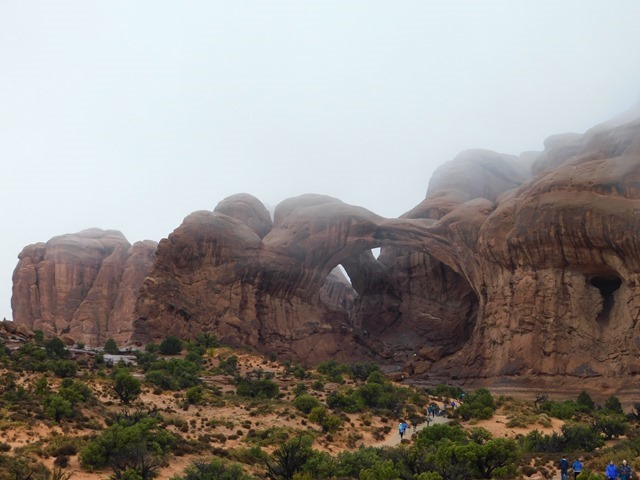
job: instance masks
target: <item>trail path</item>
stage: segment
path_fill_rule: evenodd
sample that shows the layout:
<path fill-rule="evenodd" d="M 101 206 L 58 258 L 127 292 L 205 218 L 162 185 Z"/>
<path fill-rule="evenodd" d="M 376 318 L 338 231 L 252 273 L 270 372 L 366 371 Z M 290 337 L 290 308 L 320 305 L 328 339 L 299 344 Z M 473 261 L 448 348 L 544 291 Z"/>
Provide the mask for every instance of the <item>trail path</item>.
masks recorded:
<path fill-rule="evenodd" d="M 428 425 L 441 424 L 450 422 L 448 418 L 440 417 L 431 417 L 431 421 L 419 424 L 414 428 L 410 427 L 405 431 L 404 439 L 409 439 L 415 434 L 424 428 L 428 428 Z M 397 428 L 389 434 L 386 439 L 373 445 L 375 447 L 383 447 L 387 446 L 392 447 L 397 445 L 401 443 L 401 439 L 399 434 Z"/>

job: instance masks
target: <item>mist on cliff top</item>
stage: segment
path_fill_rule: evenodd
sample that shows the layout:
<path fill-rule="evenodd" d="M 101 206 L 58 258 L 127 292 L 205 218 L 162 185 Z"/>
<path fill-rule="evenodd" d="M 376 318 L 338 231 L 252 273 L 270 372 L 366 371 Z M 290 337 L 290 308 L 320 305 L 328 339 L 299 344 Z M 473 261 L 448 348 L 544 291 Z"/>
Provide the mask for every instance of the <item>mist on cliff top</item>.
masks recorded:
<path fill-rule="evenodd" d="M 192 210 L 213 209 L 222 198 L 238 192 L 251 192 L 271 208 L 285 198 L 311 192 L 326 194 L 393 218 L 412 208 L 424 198 L 430 176 L 437 167 L 467 148 L 484 148 L 512 154 L 539 149 L 548 135 L 570 131 L 581 132 L 619 113 L 637 101 L 640 85 L 640 63 L 638 59 L 640 2 L 562 1 L 350 1 L 198 2 L 132 1 L 88 2 L 82 0 L 21 2 L 9 0 L 0 3 L 0 153 L 3 166 L 0 188 L 3 217 L 0 263 L 0 317 L 10 318 L 11 275 L 23 246 L 92 227 L 121 230 L 130 241 L 165 238 Z"/>

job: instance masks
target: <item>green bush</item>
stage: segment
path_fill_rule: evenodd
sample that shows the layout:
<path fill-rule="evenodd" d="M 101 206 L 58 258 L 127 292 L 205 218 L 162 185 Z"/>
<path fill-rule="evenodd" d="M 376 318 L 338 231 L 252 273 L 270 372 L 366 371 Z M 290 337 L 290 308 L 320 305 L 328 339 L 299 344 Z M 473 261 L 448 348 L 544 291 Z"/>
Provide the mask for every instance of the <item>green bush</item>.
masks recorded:
<path fill-rule="evenodd" d="M 159 348 L 159 353 L 163 355 L 171 356 L 180 354 L 183 348 L 182 341 L 178 338 L 174 336 L 168 336 L 160 343 Z"/>
<path fill-rule="evenodd" d="M 75 361 L 71 360 L 57 359 L 59 360 L 51 360 L 49 363 L 49 369 L 57 376 L 61 378 L 73 377 L 77 371 L 77 365 Z"/>
<path fill-rule="evenodd" d="M 125 472 L 130 471 L 140 476 L 144 480 L 152 478 L 161 461 L 170 451 L 176 440 L 172 434 L 159 426 L 157 419 L 143 415 L 136 418 L 123 418 L 100 433 L 98 437 L 88 443 L 86 447 L 80 452 L 79 459 L 83 468 L 91 470 L 109 467 L 113 470 L 115 478 L 120 478 Z"/>
<path fill-rule="evenodd" d="M 237 356 L 231 354 L 229 357 L 222 359 L 219 363 L 218 368 L 223 374 L 230 375 L 234 375 L 237 371 Z"/>
<path fill-rule="evenodd" d="M 182 476 L 173 476 L 170 480 L 250 480 L 251 477 L 245 475 L 241 467 L 236 464 L 229 464 L 218 459 L 214 459 L 209 463 L 197 462 L 186 468 Z"/>
<path fill-rule="evenodd" d="M 59 423 L 63 418 L 67 418 L 73 416 L 74 412 L 70 401 L 57 394 L 52 394 L 45 398 L 44 407 L 45 415 L 49 418 Z"/>
<path fill-rule="evenodd" d="M 320 401 L 315 397 L 308 394 L 304 394 L 297 397 L 293 400 L 293 405 L 299 410 L 305 414 L 309 414 L 313 408 L 318 407 L 322 405 Z"/>
<path fill-rule="evenodd" d="M 629 430 L 629 424 L 626 416 L 619 413 L 614 413 L 610 410 L 604 410 L 606 411 L 596 413 L 594 417 L 594 429 L 604 435 L 607 440 L 625 435 Z"/>
<path fill-rule="evenodd" d="M 569 420 L 574 418 L 578 413 L 584 413 L 588 411 L 588 407 L 575 401 L 569 400 L 561 402 L 550 401 L 543 404 L 542 409 L 547 412 L 550 416 L 564 420 Z"/>
<path fill-rule="evenodd" d="M 488 419 L 492 417 L 496 408 L 493 397 L 487 389 L 483 388 L 467 394 L 466 393 L 464 402 L 455 410 L 455 414 L 464 420 L 477 419 Z"/>
<path fill-rule="evenodd" d="M 198 385 L 199 386 L 194 386 L 187 389 L 185 396 L 186 400 L 191 404 L 197 405 L 201 403 L 203 399 L 204 395 L 204 390 L 202 386 Z"/>
<path fill-rule="evenodd" d="M 618 414 L 624 414 L 620 400 L 615 396 L 610 396 L 605 402 L 603 408 L 608 411 L 611 412 Z"/>
<path fill-rule="evenodd" d="M 241 377 L 236 382 L 236 395 L 254 398 L 274 398 L 278 396 L 280 392 L 276 383 L 269 379 L 262 378 L 260 379 L 253 379 L 246 377 Z"/>
<path fill-rule="evenodd" d="M 133 377 L 127 370 L 122 369 L 115 372 L 114 379 L 113 388 L 117 396 L 123 404 L 127 405 L 138 398 L 142 390 L 141 385 L 141 381 Z"/>
<path fill-rule="evenodd" d="M 103 349 L 105 353 L 110 354 L 116 355 L 120 353 L 119 349 L 114 339 L 110 338 L 105 342 L 104 347 Z"/>
<path fill-rule="evenodd" d="M 158 387 L 164 390 L 178 390 L 192 387 L 201 384 L 199 376 L 200 366 L 193 362 L 181 359 L 172 359 L 168 360 L 162 359 L 150 364 L 145 375 L 145 380 L 149 383 Z"/>

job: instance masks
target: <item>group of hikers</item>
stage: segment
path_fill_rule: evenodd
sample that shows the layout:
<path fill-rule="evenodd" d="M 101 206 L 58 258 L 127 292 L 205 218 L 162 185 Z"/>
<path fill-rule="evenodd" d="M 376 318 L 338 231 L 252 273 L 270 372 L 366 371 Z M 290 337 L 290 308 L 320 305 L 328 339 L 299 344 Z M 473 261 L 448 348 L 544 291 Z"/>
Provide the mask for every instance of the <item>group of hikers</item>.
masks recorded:
<path fill-rule="evenodd" d="M 444 402 L 442 410 L 436 403 L 431 403 L 428 407 L 427 411 L 429 416 L 434 417 L 438 416 L 447 417 L 447 408 L 448 404 Z M 455 409 L 457 405 L 453 399 L 449 405 L 451 409 Z"/>
<path fill-rule="evenodd" d="M 605 472 L 606 480 L 630 480 L 632 473 L 630 466 L 625 459 L 619 469 L 612 460 L 607 466 Z M 576 479 L 583 469 L 583 464 L 580 458 L 576 459 L 571 466 L 567 459 L 564 457 L 559 461 L 559 466 L 562 480 L 569 480 L 569 468 L 572 468 L 574 479 Z"/>

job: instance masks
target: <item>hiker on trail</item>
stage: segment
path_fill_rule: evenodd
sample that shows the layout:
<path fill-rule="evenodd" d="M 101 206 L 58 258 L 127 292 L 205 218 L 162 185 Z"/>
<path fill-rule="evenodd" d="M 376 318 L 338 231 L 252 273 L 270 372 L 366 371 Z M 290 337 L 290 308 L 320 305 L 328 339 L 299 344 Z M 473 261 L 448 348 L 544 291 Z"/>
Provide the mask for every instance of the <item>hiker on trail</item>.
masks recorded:
<path fill-rule="evenodd" d="M 582 463 L 580 458 L 579 458 L 574 461 L 572 468 L 573 467 L 574 480 L 577 480 L 578 475 L 582 472 L 583 467 L 583 463 Z"/>
<path fill-rule="evenodd" d="M 401 440 L 403 439 L 403 437 L 408 425 L 402 420 L 398 427 Z"/>
<path fill-rule="evenodd" d="M 456 408 L 456 404 L 454 400 L 452 400 L 450 406 L 451 404 L 452 409 L 455 409 Z"/>
<path fill-rule="evenodd" d="M 559 467 L 561 472 L 561 480 L 567 480 L 569 479 L 568 472 L 569 467 L 569 463 L 565 456 L 563 456 L 559 463 Z"/>
<path fill-rule="evenodd" d="M 617 480 L 618 478 L 618 469 L 616 465 L 614 463 L 612 459 L 609 464 L 607 466 L 605 471 L 605 475 L 608 480 Z"/>
<path fill-rule="evenodd" d="M 626 460 L 623 460 L 623 462 L 619 470 L 620 480 L 630 480 L 632 475 L 631 467 L 628 464 Z"/>

